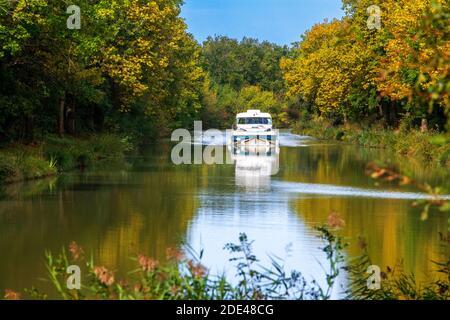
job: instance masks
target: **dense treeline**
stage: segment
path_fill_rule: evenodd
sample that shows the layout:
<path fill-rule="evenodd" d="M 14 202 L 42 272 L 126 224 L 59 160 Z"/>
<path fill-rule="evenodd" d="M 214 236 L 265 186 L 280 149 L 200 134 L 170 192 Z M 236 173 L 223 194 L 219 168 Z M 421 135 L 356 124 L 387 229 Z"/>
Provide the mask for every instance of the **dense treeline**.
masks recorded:
<path fill-rule="evenodd" d="M 0 13 L 0 133 L 1 141 L 22 140 L 33 140 L 49 133 L 71 134 L 103 131 L 114 132 L 125 132 L 129 135 L 147 139 L 167 128 L 188 125 L 200 108 L 204 73 L 198 63 L 201 48 L 186 31 L 186 25 L 179 16 L 181 0 L 164 0 L 152 1 L 136 0 L 98 1 L 82 0 L 76 2 L 81 9 L 81 30 L 69 30 L 67 25 L 69 1 L 31 0 L 18 0 L 4 3 Z"/>
<path fill-rule="evenodd" d="M 0 141 L 32 141 L 53 133 L 79 135 L 101 132 L 124 133 L 141 141 L 149 140 L 168 133 L 171 128 L 191 127 L 194 119 L 203 119 L 205 127 L 229 128 L 236 112 L 249 108 L 259 108 L 273 113 L 280 124 L 286 122 L 285 86 L 280 66 L 281 58 L 289 55 L 289 48 L 247 38 L 240 41 L 223 37 L 209 38 L 201 47 L 186 31 L 186 25 L 180 17 L 181 0 L 77 1 L 81 11 L 81 30 L 70 30 L 66 25 L 69 15 L 66 11 L 70 3 L 66 1 L 34 0 L 30 1 L 21 0 L 2 4 L 0 15 Z"/>
<path fill-rule="evenodd" d="M 280 64 L 282 58 L 290 56 L 290 47 L 277 45 L 266 41 L 262 42 L 255 39 L 245 38 L 240 41 L 223 36 L 218 36 L 214 38 L 210 37 L 203 43 L 202 66 L 209 76 L 204 96 L 203 107 L 201 116 L 205 124 L 210 127 L 229 127 L 234 119 L 236 113 L 251 109 L 259 109 L 272 113 L 277 124 L 282 125 L 286 124 L 288 119 L 288 107 L 285 97 L 285 84 Z"/>
<path fill-rule="evenodd" d="M 450 4 L 448 0 L 388 0 L 384 1 L 360 0 L 343 0 L 346 15 L 342 19 L 318 24 L 305 34 L 295 53 L 295 57 L 284 59 L 282 65 L 288 89 L 288 95 L 300 97 L 303 102 L 303 117 L 308 118 L 314 114 L 337 123 L 364 122 L 368 124 L 381 123 L 388 127 L 397 127 L 402 120 L 410 127 L 432 128 L 442 130 L 445 124 L 445 114 L 450 108 L 449 96 L 450 90 L 449 74 L 450 30 Z M 377 5 L 380 10 L 370 9 L 371 5 Z M 379 28 L 375 25 L 379 21 Z"/>
<path fill-rule="evenodd" d="M 258 86 L 265 91 L 271 91 L 277 93 L 284 91 L 284 82 L 280 66 L 279 66 L 281 58 L 285 57 L 290 53 L 290 49 L 286 46 L 280 46 L 265 41 L 260 43 L 257 39 L 245 38 L 240 41 L 223 36 L 218 36 L 214 38 L 210 37 L 203 43 L 203 66 L 215 83 L 219 85 L 227 85 L 238 91 L 245 86 Z"/>
<path fill-rule="evenodd" d="M 68 1 L 30 0 L 3 2 L 0 11 L 0 141 L 32 141 L 53 133 L 79 135 L 100 132 L 124 133 L 139 140 L 149 140 L 178 127 L 191 128 L 194 119 L 204 120 L 204 127 L 229 128 L 236 113 L 250 108 L 263 110 L 272 113 L 278 126 L 293 125 L 299 117 L 304 121 L 316 117 L 334 123 L 382 124 L 386 127 L 397 127 L 401 121 L 408 127 L 425 127 L 443 129 L 449 107 L 449 0 L 390 0 L 377 2 L 380 10 L 380 28 L 369 28 L 368 22 L 371 12 L 366 11 L 373 1 L 342 0 L 346 14 L 342 19 L 317 24 L 303 36 L 301 42 L 291 47 L 245 38 L 240 41 L 222 36 L 210 37 L 200 46 L 187 31 L 185 21 L 180 18 L 182 0 L 115 0 L 78 0 L 82 15 L 81 30 L 71 30 L 66 27 Z"/>

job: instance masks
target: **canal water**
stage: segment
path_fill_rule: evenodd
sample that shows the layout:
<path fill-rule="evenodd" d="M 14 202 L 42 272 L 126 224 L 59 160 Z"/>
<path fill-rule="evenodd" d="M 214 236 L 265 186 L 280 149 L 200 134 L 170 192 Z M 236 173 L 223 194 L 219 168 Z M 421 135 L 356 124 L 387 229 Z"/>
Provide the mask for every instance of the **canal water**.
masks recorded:
<path fill-rule="evenodd" d="M 424 280 L 432 276 L 435 268 L 432 262 L 442 260 L 449 254 L 440 241 L 439 233 L 446 234 L 448 230 L 448 215 L 432 211 L 426 221 L 421 221 L 421 209 L 413 206 L 413 200 L 427 198 L 426 194 L 412 186 L 405 187 L 373 181 L 366 173 L 366 165 L 373 161 L 392 162 L 415 177 L 419 181 L 437 185 L 446 181 L 445 169 L 432 169 L 410 161 L 400 160 L 384 151 L 328 142 L 284 132 L 281 136 L 279 149 L 260 153 L 255 157 L 254 150 L 228 150 L 225 146 L 221 146 L 225 152 L 231 152 L 233 163 L 220 165 L 174 165 L 171 160 L 172 145 L 167 142 L 148 148 L 139 156 L 130 157 L 126 164 L 104 164 L 85 172 L 72 172 L 50 179 L 11 185 L 3 188 L 0 198 L 0 295 L 5 288 L 19 291 L 35 286 L 51 293 L 50 285 L 42 280 L 45 276 L 44 254 L 47 249 L 56 252 L 73 241 L 79 243 L 97 262 L 123 275 L 136 267 L 133 257 L 143 253 L 164 261 L 167 248 L 186 246 L 203 253 L 202 262 L 214 273 L 227 273 L 232 278 L 235 271 L 229 261 L 232 256 L 224 249 L 225 244 L 238 242 L 239 233 L 246 233 L 262 265 L 267 265 L 269 258 L 275 256 L 283 261 L 285 268 L 298 270 L 306 277 L 324 283 L 322 265 L 326 266 L 325 254 L 319 249 L 323 244 L 317 237 L 315 227 L 325 223 L 331 212 L 338 214 L 346 221 L 341 233 L 350 244 L 344 253 L 348 260 L 362 253 L 357 239 L 364 236 L 372 262 L 383 269 L 400 267 Z M 340 293 L 348 284 L 343 273 L 339 280 L 333 297 L 339 297 Z"/>

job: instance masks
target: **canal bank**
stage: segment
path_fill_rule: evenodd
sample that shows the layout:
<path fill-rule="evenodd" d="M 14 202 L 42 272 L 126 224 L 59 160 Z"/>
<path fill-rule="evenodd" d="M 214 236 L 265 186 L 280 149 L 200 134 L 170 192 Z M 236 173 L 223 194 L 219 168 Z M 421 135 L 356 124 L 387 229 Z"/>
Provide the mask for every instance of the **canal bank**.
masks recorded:
<path fill-rule="evenodd" d="M 396 130 L 390 129 L 385 129 L 378 125 L 368 125 L 364 127 L 359 124 L 335 125 L 323 119 L 317 118 L 313 118 L 308 121 L 301 121 L 296 124 L 293 132 L 303 135 L 313 136 L 323 140 L 331 140 L 356 144 L 363 147 L 386 149 L 410 160 L 446 167 L 450 169 L 450 142 L 449 137 L 432 130 L 426 130 L 422 131 L 415 129 L 409 128 L 405 125 Z"/>
<path fill-rule="evenodd" d="M 17 143 L 4 146 L 0 149 L 0 184 L 4 184 L 30 180 L 34 180 L 56 175 L 60 173 L 78 169 L 86 168 L 96 163 L 104 161 L 122 161 L 126 153 L 132 150 L 133 147 L 129 140 L 112 134 L 104 134 L 90 136 L 83 138 L 49 136 L 44 141 L 25 144 Z"/>

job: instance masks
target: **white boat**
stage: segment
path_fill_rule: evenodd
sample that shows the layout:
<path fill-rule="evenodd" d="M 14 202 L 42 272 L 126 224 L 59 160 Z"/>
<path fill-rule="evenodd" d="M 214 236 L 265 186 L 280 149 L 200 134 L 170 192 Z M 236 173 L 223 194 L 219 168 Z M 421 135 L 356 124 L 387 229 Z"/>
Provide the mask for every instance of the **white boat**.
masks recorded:
<path fill-rule="evenodd" d="M 274 130 L 273 123 L 271 115 L 267 113 L 263 113 L 259 110 L 248 110 L 247 112 L 237 114 L 235 128 L 233 131 L 230 143 L 235 146 L 278 146 L 279 142 L 279 137 L 278 130 Z"/>

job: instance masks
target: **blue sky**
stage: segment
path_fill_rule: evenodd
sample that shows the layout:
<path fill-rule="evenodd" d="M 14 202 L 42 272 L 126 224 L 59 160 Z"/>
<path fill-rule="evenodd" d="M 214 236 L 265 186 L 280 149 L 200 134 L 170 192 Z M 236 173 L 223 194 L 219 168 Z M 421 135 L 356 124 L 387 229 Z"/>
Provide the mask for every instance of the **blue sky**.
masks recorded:
<path fill-rule="evenodd" d="M 266 40 L 280 44 L 290 44 L 300 40 L 300 35 L 318 22 L 322 22 L 326 18 L 330 19 L 342 17 L 341 0 L 186 0 L 182 10 L 182 15 L 186 20 L 190 31 L 198 41 L 202 42 L 207 36 L 222 35 L 240 39 L 245 36 Z"/>

